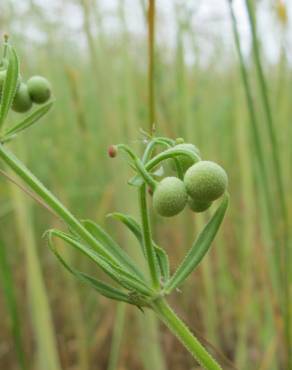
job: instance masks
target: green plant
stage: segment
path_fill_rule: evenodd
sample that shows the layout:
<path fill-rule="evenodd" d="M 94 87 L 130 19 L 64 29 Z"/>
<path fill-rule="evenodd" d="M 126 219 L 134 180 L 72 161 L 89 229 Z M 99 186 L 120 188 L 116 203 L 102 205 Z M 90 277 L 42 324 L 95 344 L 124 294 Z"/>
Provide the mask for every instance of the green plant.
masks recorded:
<path fill-rule="evenodd" d="M 21 83 L 14 97 L 12 108 L 15 112 L 22 113 L 26 112 L 30 110 L 32 106 L 32 101 L 28 92 L 27 84 Z"/>
<path fill-rule="evenodd" d="M 28 91 L 31 98 L 33 102 L 38 104 L 42 104 L 48 101 L 51 95 L 51 87 L 49 81 L 45 78 L 41 76 L 32 76 L 27 82 Z"/>
<path fill-rule="evenodd" d="M 22 370 L 27 370 L 27 360 L 25 355 L 22 329 L 21 320 L 18 310 L 17 304 L 15 284 L 13 277 L 12 269 L 9 262 L 6 250 L 7 247 L 4 244 L 2 240 L 0 240 L 0 268 L 1 286 L 3 287 L 3 291 L 10 317 L 12 335 L 13 335 L 15 351 L 18 359 L 19 367 Z"/>
<path fill-rule="evenodd" d="M 180 155 L 182 156 L 178 156 L 177 160 L 178 161 L 173 164 L 177 165 L 178 163 L 183 173 L 185 173 L 189 167 L 190 167 L 197 161 L 193 159 L 188 157 L 189 156 Z M 176 148 L 181 149 L 187 149 L 194 152 L 195 153 L 199 156 L 200 156 L 200 152 L 197 147 L 193 144 L 189 143 L 181 143 L 176 145 Z M 175 168 L 175 166 L 172 167 Z"/>
<path fill-rule="evenodd" d="M 185 207 L 188 198 L 184 183 L 179 179 L 175 177 L 166 177 L 161 181 L 157 187 L 154 192 L 153 199 L 153 205 L 158 214 L 165 217 L 170 217 L 176 215 L 182 211 Z"/>
<path fill-rule="evenodd" d="M 191 210 L 197 213 L 203 212 L 205 211 L 211 206 L 212 202 L 209 202 L 201 201 L 197 199 L 190 198 L 188 203 Z"/>
<path fill-rule="evenodd" d="M 127 146 L 123 144 L 116 145 L 110 149 L 109 153 L 113 158 L 120 152 L 124 152 L 129 157 L 131 166 L 135 172 L 135 176 L 129 180 L 129 185 L 137 189 L 139 197 L 139 205 L 141 217 L 141 225 L 130 216 L 122 214 L 113 214 L 128 227 L 139 242 L 149 270 L 149 277 L 140 269 L 132 259 L 106 231 L 97 224 L 90 220 L 81 221 L 74 216 L 24 165 L 18 158 L 6 148 L 6 142 L 15 138 L 17 134 L 39 120 L 50 109 L 49 103 L 33 112 L 21 122 L 8 131 L 2 129 L 15 94 L 18 75 L 18 58 L 13 48 L 9 45 L 9 62 L 0 109 L 0 121 L 2 125 L 0 152 L 0 156 L 7 166 L 11 168 L 31 190 L 36 198 L 56 215 L 63 220 L 67 228 L 66 232 L 54 229 L 47 232 L 49 246 L 63 266 L 74 276 L 79 280 L 89 285 L 99 293 L 111 299 L 137 306 L 140 310 L 149 309 L 155 312 L 205 369 L 221 369 L 219 365 L 168 305 L 166 297 L 177 288 L 183 284 L 186 279 L 196 268 L 208 251 L 216 235 L 223 220 L 228 205 L 229 195 L 225 193 L 219 206 L 196 239 L 174 274 L 170 276 L 168 256 L 164 249 L 157 245 L 153 239 L 147 197 L 147 190 L 148 186 L 156 192 L 165 179 L 158 185 L 153 177 L 163 161 L 183 156 L 191 158 L 194 162 L 199 161 L 195 166 L 201 164 L 200 159 L 196 153 L 188 148 L 177 148 L 175 140 L 163 137 L 148 137 L 146 146 L 141 159 Z M 59 252 L 54 242 L 56 238 L 62 241 L 88 258 L 107 274 L 112 281 L 112 285 L 76 269 L 67 262 Z M 181 193 L 184 188 L 183 183 L 177 177 L 175 186 Z M 214 172 L 222 174 L 213 164 L 209 169 L 213 178 Z M 226 179 L 224 190 L 216 191 L 216 197 L 224 193 L 227 183 Z M 155 149 L 159 146 L 165 149 L 155 154 Z M 187 196 L 183 195 L 184 202 L 188 201 Z M 212 186 L 212 200 L 214 197 L 214 190 Z M 172 187 L 175 180 L 171 179 Z"/>
<path fill-rule="evenodd" d="M 228 178 L 226 173 L 222 167 L 215 163 L 210 161 L 200 161 L 188 169 L 184 177 L 184 180 L 187 191 L 191 198 L 203 202 L 211 202 L 217 199 L 223 195 L 226 190 L 228 182 Z"/>

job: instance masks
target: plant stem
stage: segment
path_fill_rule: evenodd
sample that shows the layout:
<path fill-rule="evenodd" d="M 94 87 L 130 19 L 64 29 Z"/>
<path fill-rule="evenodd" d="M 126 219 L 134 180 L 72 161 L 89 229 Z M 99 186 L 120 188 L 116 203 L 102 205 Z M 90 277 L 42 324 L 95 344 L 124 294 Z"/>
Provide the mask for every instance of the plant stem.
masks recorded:
<path fill-rule="evenodd" d="M 142 223 L 143 239 L 144 247 L 151 278 L 154 288 L 159 288 L 159 280 L 158 267 L 155 253 L 152 242 L 152 238 L 151 231 L 150 222 L 147 205 L 146 196 L 146 185 L 144 184 L 139 187 L 139 200 L 141 216 Z"/>
<path fill-rule="evenodd" d="M 56 214 L 86 242 L 93 248 L 97 251 L 102 255 L 107 258 L 111 261 L 118 263 L 115 259 L 115 257 L 108 253 L 96 240 L 71 213 L 30 171 L 25 167 L 23 163 L 1 144 L 0 145 L 0 156 L 7 165 L 14 170 L 15 173 L 38 195 L 50 208 L 54 210 Z"/>
<path fill-rule="evenodd" d="M 253 6 L 252 5 L 251 0 L 246 0 L 246 4 L 252 36 L 252 41 L 256 70 L 265 113 L 266 114 L 266 118 L 269 136 L 271 144 L 273 165 L 275 170 L 277 187 L 280 192 L 279 194 L 281 210 L 285 223 L 287 219 L 287 213 L 285 200 L 284 195 L 281 172 L 281 166 L 278 154 L 278 146 L 272 115 L 265 78 L 262 65 L 257 37 L 256 24 Z"/>
<path fill-rule="evenodd" d="M 148 88 L 149 110 L 149 129 L 151 136 L 155 130 L 155 100 L 154 77 L 154 56 L 155 34 L 155 0 L 149 0 L 148 15 L 148 73 Z"/>
<path fill-rule="evenodd" d="M 180 341 L 193 356 L 205 369 L 210 370 L 218 370 L 223 369 L 213 358 L 202 345 L 198 340 L 191 332 L 186 325 L 175 313 L 164 299 L 157 299 L 152 305 L 153 309 L 159 317 L 165 324 L 170 330 Z"/>

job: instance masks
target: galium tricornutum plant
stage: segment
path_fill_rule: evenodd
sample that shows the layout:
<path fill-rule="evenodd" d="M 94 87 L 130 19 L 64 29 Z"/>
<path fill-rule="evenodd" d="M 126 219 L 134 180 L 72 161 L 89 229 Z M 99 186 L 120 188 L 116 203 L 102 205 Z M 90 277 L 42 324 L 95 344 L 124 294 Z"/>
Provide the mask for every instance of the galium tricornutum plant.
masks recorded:
<path fill-rule="evenodd" d="M 41 77 L 33 77 L 25 85 L 19 76 L 19 65 L 17 53 L 5 40 L 1 74 L 4 78 L 1 87 L 0 125 L 1 129 L 0 157 L 22 180 L 39 200 L 55 213 L 67 226 L 66 232 L 54 229 L 47 232 L 49 246 L 64 267 L 79 280 L 89 285 L 100 294 L 114 300 L 122 301 L 135 306 L 142 310 L 153 310 L 205 369 L 221 369 L 220 365 L 211 356 L 169 306 L 166 297 L 182 285 L 187 278 L 196 268 L 208 251 L 219 229 L 228 205 L 227 176 L 223 168 L 213 162 L 202 160 L 198 149 L 192 144 L 184 143 L 183 139 L 174 140 L 164 137 L 147 137 L 143 155 L 139 157 L 131 148 L 123 144 L 114 145 L 109 148 L 109 156 L 113 158 L 120 153 L 125 154 L 135 174 L 129 181 L 129 185 L 138 193 L 138 203 L 140 210 L 141 220 L 137 221 L 131 215 L 113 212 L 110 216 L 122 222 L 137 238 L 148 267 L 148 274 L 141 270 L 135 262 L 104 229 L 91 220 L 78 220 L 6 147 L 6 143 L 33 124 L 48 112 L 53 103 L 49 101 L 51 88 L 47 80 Z M 152 202 L 154 211 L 162 217 L 173 217 L 188 208 L 190 212 L 202 212 L 209 208 L 213 202 L 221 198 L 217 209 L 196 239 L 183 260 L 172 275 L 170 272 L 168 256 L 164 248 L 157 245 L 152 234 L 148 201 Z M 98 268 L 105 272 L 112 281 L 111 285 L 76 269 L 66 262 L 57 249 L 54 243 L 55 238 L 60 239 L 70 247 L 80 252 L 96 264 Z M 42 104 L 19 123 L 6 130 L 4 126 L 10 108 L 23 112 L 31 108 L 32 102 Z M 166 162 L 173 167 L 173 176 L 160 178 L 161 170 Z"/>

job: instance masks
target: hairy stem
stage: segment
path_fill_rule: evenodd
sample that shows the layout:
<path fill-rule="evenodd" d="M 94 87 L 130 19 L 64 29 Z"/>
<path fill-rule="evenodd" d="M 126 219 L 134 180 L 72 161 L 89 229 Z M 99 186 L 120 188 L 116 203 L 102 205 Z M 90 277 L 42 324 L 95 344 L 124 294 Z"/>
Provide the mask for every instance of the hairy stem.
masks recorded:
<path fill-rule="evenodd" d="M 139 200 L 141 216 L 142 224 L 143 239 L 144 247 L 151 278 L 154 288 L 159 288 L 159 279 L 158 266 L 155 253 L 152 242 L 152 239 L 150 223 L 147 205 L 146 196 L 146 186 L 144 183 L 139 189 Z"/>
<path fill-rule="evenodd" d="M 223 369 L 208 352 L 198 340 L 191 332 L 185 324 L 175 313 L 164 299 L 157 299 L 152 305 L 153 309 L 159 317 L 170 330 L 180 341 L 192 355 L 200 364 L 203 367 L 208 370 L 218 370 Z"/>
<path fill-rule="evenodd" d="M 62 219 L 68 226 L 78 234 L 81 238 L 102 255 L 110 260 L 110 261 L 118 263 L 112 255 L 107 252 L 83 226 L 73 214 L 50 192 L 29 170 L 25 167 L 23 163 L 1 144 L 0 145 L 0 157 L 24 182 L 26 184 Z"/>

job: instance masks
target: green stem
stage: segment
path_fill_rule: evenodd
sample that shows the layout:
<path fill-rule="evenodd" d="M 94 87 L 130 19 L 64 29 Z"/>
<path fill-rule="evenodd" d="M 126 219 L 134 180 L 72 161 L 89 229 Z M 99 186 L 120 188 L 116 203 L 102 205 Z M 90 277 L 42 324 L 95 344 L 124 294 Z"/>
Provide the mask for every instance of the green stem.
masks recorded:
<path fill-rule="evenodd" d="M 143 240 L 144 248 L 146 255 L 148 265 L 152 282 L 154 287 L 158 289 L 160 285 L 159 280 L 158 266 L 157 264 L 155 252 L 153 247 L 149 215 L 148 212 L 146 196 L 146 186 L 144 183 L 139 189 L 139 200 L 141 216 L 142 224 Z"/>
<path fill-rule="evenodd" d="M 166 146 L 168 148 L 173 147 L 175 144 L 174 140 L 161 137 L 155 137 L 157 138 L 153 138 L 148 144 L 145 150 L 142 158 L 142 162 L 145 163 L 149 160 L 155 147 L 155 146 L 160 145 Z"/>
<path fill-rule="evenodd" d="M 175 313 L 167 303 L 164 299 L 159 299 L 152 303 L 152 307 L 153 309 L 159 317 L 170 330 L 180 341 L 193 356 L 200 364 L 204 368 L 208 370 L 222 370 L 222 368 L 208 352 L 198 340 L 191 332 L 186 325 Z"/>
<path fill-rule="evenodd" d="M 129 156 L 133 161 L 136 169 L 139 173 L 141 176 L 150 187 L 153 191 L 155 188 L 157 183 L 153 178 L 146 170 L 143 163 L 139 158 L 127 145 L 123 144 L 118 144 L 116 147 L 121 150 L 122 150 L 129 155 Z"/>
<path fill-rule="evenodd" d="M 283 224 L 281 225 L 283 233 L 282 257 L 283 267 L 283 272 L 282 276 L 283 282 L 283 313 L 285 322 L 284 326 L 288 367 L 292 369 L 292 344 L 291 315 L 290 282 L 290 273 L 291 263 L 290 258 L 289 230 L 289 221 L 284 192 L 284 189 L 281 170 L 281 163 L 279 157 L 279 150 L 277 140 L 269 98 L 267 86 L 263 70 L 259 47 L 259 44 L 257 35 L 256 22 L 252 0 L 246 0 L 245 2 L 248 14 L 252 37 L 253 52 L 259 86 L 265 113 L 269 137 L 271 145 L 272 163 L 274 168 L 277 191 L 279 198 L 279 203 Z"/>
<path fill-rule="evenodd" d="M 254 148 L 256 153 L 256 157 L 258 162 L 258 167 L 261 174 L 260 178 L 262 179 L 261 185 L 262 185 L 264 191 L 269 218 L 271 227 L 273 223 L 272 220 L 273 208 L 270 199 L 272 199 L 271 192 L 269 188 L 269 183 L 266 168 L 264 160 L 264 153 L 261 142 L 255 110 L 250 85 L 248 79 L 248 75 L 245 64 L 242 52 L 241 44 L 239 35 L 237 23 L 233 9 L 232 0 L 227 0 L 229 7 L 235 43 L 236 48 L 239 60 L 240 70 L 242 80 L 246 97 L 246 100 L 250 118 L 250 127 L 253 134 L 252 138 L 254 142 Z"/>
<path fill-rule="evenodd" d="M 7 165 L 36 193 L 50 208 L 54 210 L 57 215 L 73 230 L 86 242 L 93 248 L 103 256 L 107 258 L 111 261 L 116 263 L 119 265 L 118 261 L 116 261 L 115 257 L 108 253 L 104 247 L 100 244 L 97 241 L 82 225 L 58 199 L 24 166 L 24 164 L 1 144 L 0 145 L 0 156 Z"/>
<path fill-rule="evenodd" d="M 278 146 L 272 115 L 265 78 L 262 65 L 257 37 L 256 24 L 254 12 L 251 0 L 246 0 L 246 5 L 248 13 L 249 21 L 251 29 L 254 57 L 255 64 L 263 103 L 265 112 L 268 129 L 269 136 L 272 146 L 272 159 L 274 168 L 276 175 L 276 179 L 277 185 L 279 192 L 281 210 L 283 215 L 284 221 L 288 220 L 287 219 L 287 213 L 285 200 L 284 195 L 284 189 L 282 181 L 281 170 L 280 162 L 278 154 Z"/>
<path fill-rule="evenodd" d="M 11 324 L 11 330 L 14 342 L 15 350 L 18 361 L 20 370 L 28 370 L 26 357 L 25 354 L 22 336 L 22 329 L 23 329 L 20 316 L 18 311 L 16 295 L 15 286 L 13 279 L 12 270 L 8 260 L 6 251 L 6 247 L 0 239 L 0 271 L 1 283 L 3 287 L 3 294 L 6 301 L 8 312 L 10 316 Z"/>
<path fill-rule="evenodd" d="M 154 77 L 154 55 L 155 33 L 155 0 L 149 0 L 148 17 L 148 75 L 148 82 L 149 116 L 149 131 L 152 136 L 155 131 L 155 100 Z"/>
<path fill-rule="evenodd" d="M 114 327 L 112 340 L 111 341 L 111 348 L 108 363 L 107 370 L 114 370 L 118 369 L 118 365 L 120 354 L 121 346 L 123 338 L 125 324 L 126 314 L 126 307 L 127 307 L 125 303 L 120 302 L 117 306 L 116 311 Z"/>
<path fill-rule="evenodd" d="M 152 190 L 155 190 L 157 183 L 153 178 L 147 171 L 144 166 L 142 162 L 139 159 L 135 161 L 135 164 L 136 168 L 139 172 L 141 176 L 142 176 L 144 180 L 149 186 Z"/>
<path fill-rule="evenodd" d="M 175 147 L 173 147 L 173 148 L 165 150 L 166 151 L 160 153 L 154 157 L 145 164 L 145 169 L 149 171 L 153 168 L 155 167 L 161 162 L 165 160 L 170 158 L 174 158 L 181 155 L 184 155 L 194 160 L 194 162 L 200 161 L 202 159 L 195 153 L 187 149 L 179 149 Z"/>

